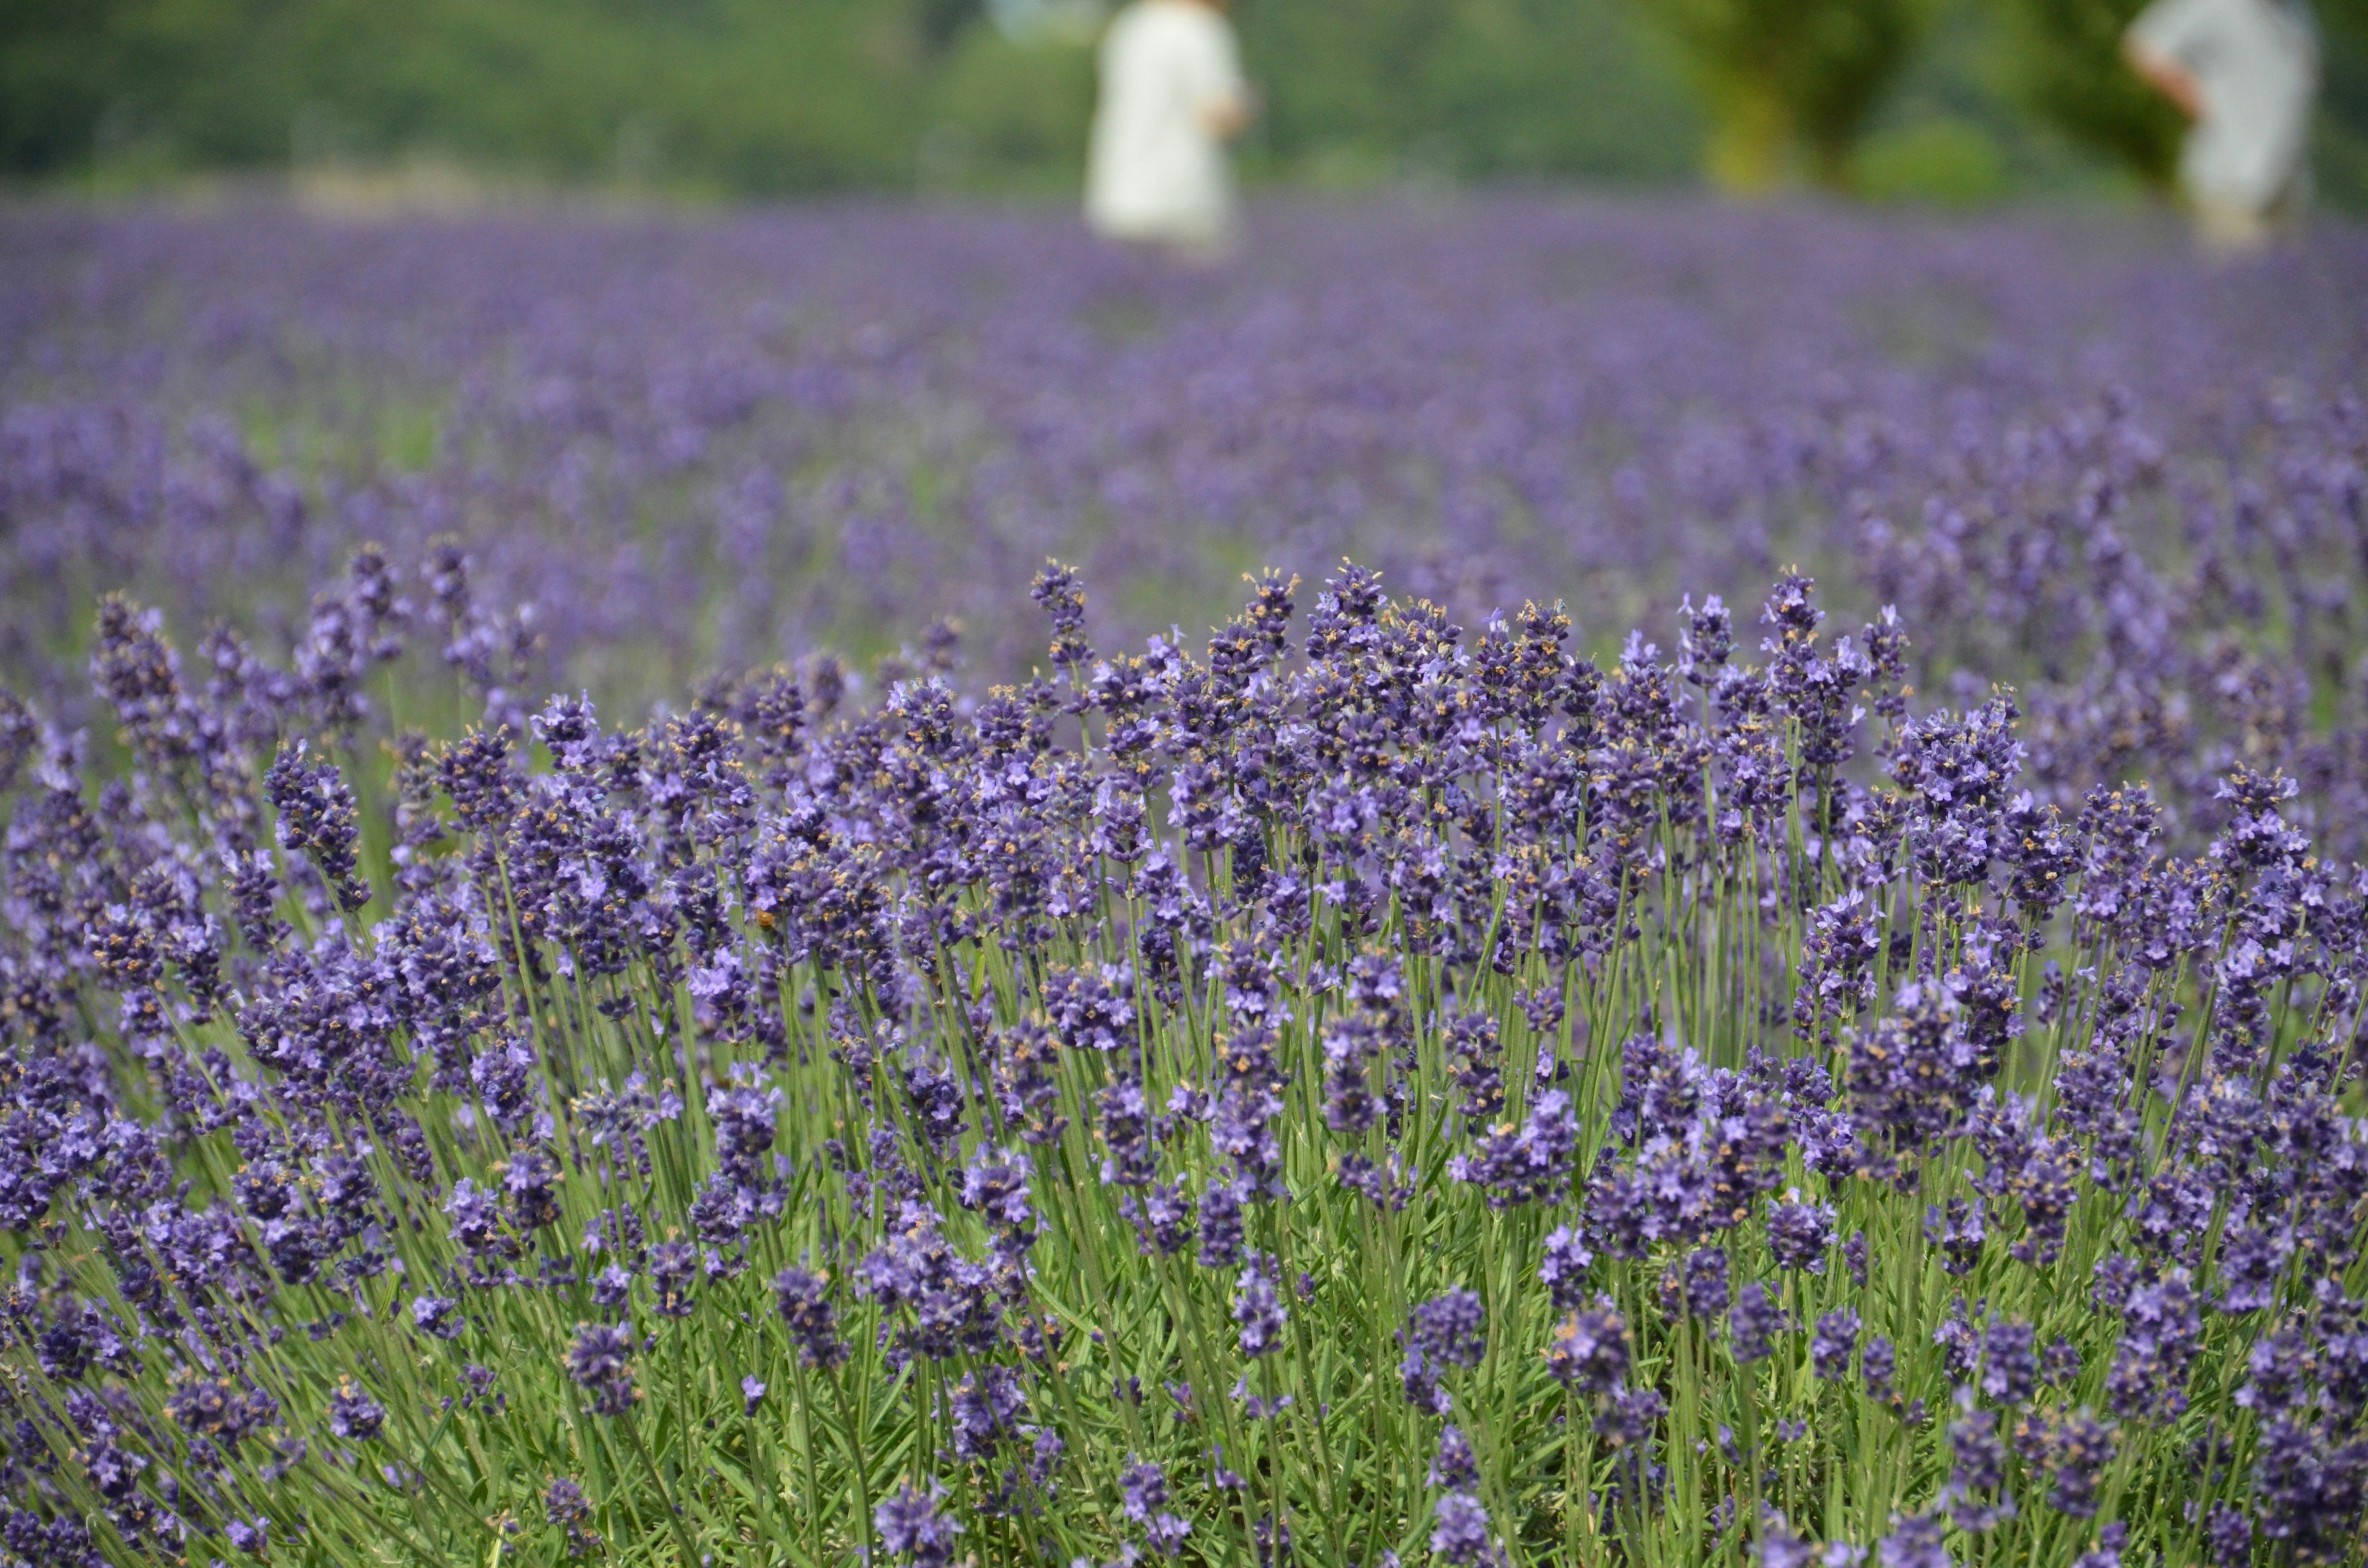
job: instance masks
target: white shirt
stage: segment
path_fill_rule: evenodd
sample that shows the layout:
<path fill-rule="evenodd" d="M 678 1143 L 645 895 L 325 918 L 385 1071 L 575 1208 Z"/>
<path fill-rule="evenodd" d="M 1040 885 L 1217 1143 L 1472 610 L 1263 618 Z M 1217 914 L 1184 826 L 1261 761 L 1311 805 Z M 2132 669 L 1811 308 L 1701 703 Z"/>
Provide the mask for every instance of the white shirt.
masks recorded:
<path fill-rule="evenodd" d="M 2264 210 L 2290 190 L 2304 162 L 2319 63 L 2317 31 L 2304 0 L 2157 0 L 2131 25 L 2131 37 L 2141 48 L 2175 62 L 2196 80 L 2203 108 L 2182 149 L 2181 176 L 2195 196 Z"/>
<path fill-rule="evenodd" d="M 1099 99 L 1093 123 L 1085 203 L 1087 221 L 1096 231 L 1113 237 L 1201 246 L 1221 245 L 1228 236 L 1234 221 L 1234 197 L 1221 141 L 1209 121 L 1245 103 L 1247 96 L 1232 28 L 1216 9 L 1189 0 L 1134 0 L 1111 21 L 1099 48 Z"/>

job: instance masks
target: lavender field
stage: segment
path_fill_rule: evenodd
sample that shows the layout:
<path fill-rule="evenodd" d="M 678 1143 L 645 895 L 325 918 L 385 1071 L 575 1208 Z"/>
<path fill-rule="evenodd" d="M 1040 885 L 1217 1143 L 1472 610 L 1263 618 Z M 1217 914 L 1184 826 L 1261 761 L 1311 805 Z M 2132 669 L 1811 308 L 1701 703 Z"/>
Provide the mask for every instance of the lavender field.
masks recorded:
<path fill-rule="evenodd" d="M 2368 1524 L 2368 234 L 2335 224 L 2245 267 L 2205 269 L 2165 222 L 2074 215 L 1981 219 L 1513 198 L 1258 210 L 1243 263 L 1194 272 L 1091 246 L 1064 215 L 850 206 L 741 216 L 317 220 L 281 210 L 0 210 L 0 1563 L 1219 1564 L 2071 1565 L 2361 1563 Z"/>

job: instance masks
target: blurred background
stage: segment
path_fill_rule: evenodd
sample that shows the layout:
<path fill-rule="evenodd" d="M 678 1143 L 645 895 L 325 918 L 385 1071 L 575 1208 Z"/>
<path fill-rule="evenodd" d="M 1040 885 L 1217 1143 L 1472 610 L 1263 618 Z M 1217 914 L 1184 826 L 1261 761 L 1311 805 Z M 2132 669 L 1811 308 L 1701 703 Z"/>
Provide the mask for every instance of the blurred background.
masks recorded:
<path fill-rule="evenodd" d="M 317 193 L 462 199 L 556 186 L 709 200 L 870 190 L 964 197 L 1070 196 L 1082 176 L 1099 0 L 0 0 L 0 176 L 15 185 L 115 193 L 289 176 Z M 1863 199 L 1971 206 L 2014 199 L 2124 202 L 2168 190 L 2180 125 L 2117 58 L 2117 39 L 2141 0 L 1239 0 L 1234 17 L 1269 109 L 1242 151 L 1247 182 L 1339 189 L 1544 182 L 1833 190 Z M 2368 212 L 2368 0 L 2317 0 L 2327 72 L 2313 155 L 2319 203 Z"/>

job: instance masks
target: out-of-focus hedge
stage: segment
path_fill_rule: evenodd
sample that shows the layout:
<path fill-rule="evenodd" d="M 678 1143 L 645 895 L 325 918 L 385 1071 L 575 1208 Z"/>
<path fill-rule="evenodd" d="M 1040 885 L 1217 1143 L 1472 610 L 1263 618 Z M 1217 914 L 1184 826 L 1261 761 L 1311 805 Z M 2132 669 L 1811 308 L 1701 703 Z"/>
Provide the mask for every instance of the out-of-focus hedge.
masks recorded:
<path fill-rule="evenodd" d="M 115 185 L 201 170 L 431 160 L 537 179 L 645 182 L 743 196 L 850 189 L 1067 190 L 1080 171 L 1092 90 L 1089 42 L 1075 36 L 1014 37 L 991 23 L 988 0 L 0 0 L 0 177 L 47 179 L 94 173 Z M 2163 178 L 2178 128 L 2132 81 L 2112 51 L 2122 19 L 2140 0 L 1236 0 L 1235 17 L 1269 110 L 1243 150 L 1251 176 L 1332 185 L 1401 178 L 1676 180 L 1749 149 L 1763 110 L 1757 184 L 1805 174 L 1869 192 L 1949 199 L 2061 185 L 2032 176 L 2032 160 Z M 2317 0 L 2328 47 L 2318 185 L 2332 204 L 2368 209 L 2368 0 Z M 1942 121 L 1932 124 L 1917 84 L 1939 81 Z M 1855 16 L 1898 26 L 1834 29 Z"/>
<path fill-rule="evenodd" d="M 0 0 L 0 163 L 19 173 L 45 174 L 93 164 L 254 167 L 308 158 L 378 158 L 425 152 L 538 175 L 586 179 L 659 169 L 752 193 L 901 183 L 910 176 L 909 140 L 928 60 L 918 7 L 873 0 Z"/>
<path fill-rule="evenodd" d="M 287 162 L 440 154 L 484 166 L 572 179 L 653 176 L 743 193 L 909 186 L 917 176 L 1042 184 L 1079 162 L 1091 91 L 1089 53 L 1077 40 L 1013 41 L 990 25 L 978 0 L 0 0 L 0 169 L 37 176 L 85 168 L 268 167 Z M 1531 173 L 1668 178 L 1692 166 L 1695 131 L 1683 86 L 1615 0 L 1250 0 L 1239 17 L 1273 108 L 1249 155 L 1296 173 L 1417 163 L 1456 176 Z"/>

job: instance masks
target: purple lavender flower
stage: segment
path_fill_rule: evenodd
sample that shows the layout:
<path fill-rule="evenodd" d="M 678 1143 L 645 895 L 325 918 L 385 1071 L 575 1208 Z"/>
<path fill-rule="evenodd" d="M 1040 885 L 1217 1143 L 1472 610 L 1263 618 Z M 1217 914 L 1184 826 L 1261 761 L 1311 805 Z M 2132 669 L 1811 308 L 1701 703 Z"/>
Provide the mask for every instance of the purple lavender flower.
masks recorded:
<path fill-rule="evenodd" d="M 1572 1312 L 1554 1330 L 1545 1352 L 1550 1373 L 1567 1388 L 1583 1394 L 1604 1396 L 1622 1384 L 1630 1362 L 1626 1324 L 1607 1298 L 1600 1298 L 1594 1309 Z"/>
<path fill-rule="evenodd" d="M 1771 1353 L 1773 1336 L 1790 1327 L 1786 1313 L 1771 1300 L 1763 1283 L 1755 1280 L 1745 1285 L 1737 1294 L 1728 1317 L 1733 1352 L 1738 1366 L 1766 1358 Z"/>
<path fill-rule="evenodd" d="M 1996 1413 L 1972 1405 L 1969 1395 L 1958 1417 L 1948 1427 L 1953 1468 L 1942 1494 L 1949 1499 L 1952 1522 L 1969 1534 L 1980 1534 L 2012 1517 L 2016 1509 L 2011 1498 L 2001 1494 L 2007 1475 L 2007 1448 L 1998 1434 Z"/>
<path fill-rule="evenodd" d="M 2050 1344 L 2044 1355 L 2041 1365 L 2041 1380 L 2044 1382 L 2060 1388 L 2068 1386 L 2078 1377 L 2082 1367 L 2082 1358 L 2078 1348 L 2067 1339 L 2059 1336 Z"/>
<path fill-rule="evenodd" d="M 1221 1180 L 1212 1182 L 1201 1199 L 1197 1258 L 1201 1267 L 1224 1269 L 1238 1267 L 1243 1255 L 1244 1236 L 1242 1219 L 1244 1195 L 1238 1183 Z"/>
<path fill-rule="evenodd" d="M 2107 1378 L 2107 1393 L 2113 1414 L 2126 1420 L 2170 1421 L 2186 1408 L 2185 1386 L 2190 1365 L 2203 1335 L 2197 1299 L 2185 1269 L 2174 1269 L 2159 1281 L 2132 1290 L 2124 1310 L 2124 1325 L 2116 1358 Z"/>
<path fill-rule="evenodd" d="M 1139 1206 L 1135 1204 L 1131 1194 L 1121 1199 L 1121 1210 L 1137 1228 L 1139 1251 L 1145 1256 L 1168 1256 L 1180 1252 L 1190 1240 L 1195 1216 L 1195 1204 L 1180 1183 L 1155 1183 Z"/>
<path fill-rule="evenodd" d="M 2233 1313 L 2259 1311 L 2274 1304 L 2278 1279 L 2293 1249 L 2290 1239 L 2249 1223 L 2231 1223 L 2223 1234 L 2218 1266 L 2226 1286 L 2216 1305 L 2223 1312 Z"/>
<path fill-rule="evenodd" d="M 1785 1200 L 1770 1205 L 1766 1230 L 1770 1249 L 1780 1267 L 1804 1269 L 1813 1274 L 1822 1274 L 1834 1234 L 1835 1210 L 1829 1203 L 1802 1201 L 1797 1189 L 1792 1190 Z"/>
<path fill-rule="evenodd" d="M 621 1312 L 630 1302 L 633 1275 L 620 1264 L 611 1262 L 592 1277 L 591 1292 L 595 1304 L 610 1312 Z"/>
<path fill-rule="evenodd" d="M 1880 1542 L 1879 1552 L 1882 1568 L 1948 1568 L 1952 1561 L 1943 1546 L 1940 1522 L 1929 1516 L 1909 1516 L 1895 1518 L 1893 1531 Z"/>
<path fill-rule="evenodd" d="M 1519 1133 L 1500 1130 L 1482 1141 L 1476 1153 L 1452 1157 L 1448 1168 L 1452 1178 L 1484 1187 L 1489 1207 L 1501 1209 L 1518 1203 L 1556 1203 L 1565 1197 L 1575 1165 L 1579 1131 L 1567 1095 L 1557 1089 L 1543 1093 Z"/>
<path fill-rule="evenodd" d="M 1685 1312 L 1698 1318 L 1712 1321 L 1726 1312 L 1729 1301 L 1729 1280 L 1728 1259 L 1725 1252 L 1717 1247 L 1702 1247 L 1686 1256 L 1681 1267 L 1681 1298 Z"/>
<path fill-rule="evenodd" d="M 1434 1530 L 1430 1539 L 1431 1551 L 1442 1561 L 1465 1568 L 1497 1562 L 1502 1557 L 1491 1536 L 1491 1522 L 1486 1510 L 1477 1497 L 1467 1492 L 1450 1491 L 1442 1495 L 1437 1504 Z"/>
<path fill-rule="evenodd" d="M 1127 1518 L 1144 1527 L 1154 1550 L 1163 1556 L 1174 1556 L 1192 1529 L 1190 1522 L 1164 1510 L 1168 1499 L 1168 1484 L 1162 1466 L 1137 1460 L 1121 1473 L 1120 1489 L 1123 1511 Z"/>
<path fill-rule="evenodd" d="M 1442 1033 L 1442 1047 L 1447 1060 L 1449 1075 L 1462 1095 L 1456 1111 L 1474 1127 L 1492 1121 L 1504 1107 L 1504 1086 L 1498 1055 L 1497 1029 L 1495 1017 L 1484 1012 L 1462 1012 L 1450 1018 Z"/>
<path fill-rule="evenodd" d="M 1273 1258 L 1266 1254 L 1252 1254 L 1238 1277 L 1232 1317 L 1239 1326 L 1242 1353 L 1254 1358 L 1273 1353 L 1281 1347 L 1281 1335 L 1288 1315 L 1278 1286 L 1279 1277 Z"/>
<path fill-rule="evenodd" d="M 1551 1233 L 1544 1242 L 1544 1256 L 1539 1270 L 1539 1278 L 1547 1286 L 1551 1301 L 1557 1310 L 1569 1311 L 1577 1308 L 1583 1301 L 1586 1277 L 1594 1261 L 1593 1256 L 1571 1226 L 1563 1226 Z"/>
<path fill-rule="evenodd" d="M 335 893 L 341 907 L 349 914 L 360 909 L 369 902 L 369 890 L 356 879 L 358 824 L 355 799 L 333 762 L 312 763 L 305 741 L 300 740 L 291 747 L 281 749 L 266 778 L 266 787 L 278 817 L 276 832 L 281 849 L 306 855 Z"/>
<path fill-rule="evenodd" d="M 1636 1448 L 1645 1443 L 1667 1409 L 1666 1402 L 1652 1389 L 1622 1387 L 1614 1390 L 1596 1423 L 1596 1432 L 1614 1448 Z"/>
<path fill-rule="evenodd" d="M 1762 1518 L 1758 1554 L 1759 1568 L 1811 1568 L 1819 1557 L 1815 1548 L 1794 1532 L 1781 1512 L 1770 1508 Z"/>
<path fill-rule="evenodd" d="M 1416 1306 L 1411 1312 L 1406 1334 L 1406 1343 L 1434 1364 L 1476 1369 L 1486 1352 L 1486 1318 L 1483 1301 L 1476 1292 L 1456 1289 Z"/>
<path fill-rule="evenodd" d="M 1034 1212 L 1030 1203 L 1027 1165 L 1015 1153 L 982 1148 L 965 1169 L 958 1200 L 963 1208 L 983 1214 L 990 1222 L 1008 1232 L 1027 1231 L 1034 1223 Z"/>
<path fill-rule="evenodd" d="M 1149 1186 L 1156 1175 L 1156 1152 L 1150 1134 L 1152 1116 L 1140 1082 L 1122 1078 L 1100 1091 L 1101 1139 L 1107 1153 L 1101 1166 L 1101 1179 L 1108 1184 L 1133 1187 Z"/>
<path fill-rule="evenodd" d="M 780 1090 L 746 1086 L 726 1090 L 710 1096 L 707 1109 L 715 1131 L 719 1174 L 725 1179 L 744 1187 L 760 1187 L 766 1178 L 759 1159 L 773 1144 L 781 1096 Z"/>
<path fill-rule="evenodd" d="M 2215 1568 L 2246 1568 L 2252 1561 L 2252 1521 L 2239 1507 L 2225 1503 L 2215 1506 L 2209 1516 L 2204 1534 L 2211 1547 Z"/>
<path fill-rule="evenodd" d="M 625 1328 L 597 1324 L 580 1324 L 566 1360 L 570 1377 L 589 1393 L 595 1413 L 604 1415 L 620 1415 L 628 1412 L 639 1397 L 629 1361 L 633 1346 L 632 1335 Z"/>
<path fill-rule="evenodd" d="M 526 1233 L 555 1223 L 560 1216 L 554 1187 L 559 1178 L 558 1168 L 549 1156 L 539 1150 L 522 1150 L 513 1153 L 503 1177 L 504 1189 L 509 1200 L 511 1221 L 519 1232 Z"/>
<path fill-rule="evenodd" d="M 1064 1046 L 1106 1052 L 1114 1051 L 1132 1038 L 1135 1017 L 1133 972 L 1124 965 L 1106 965 L 1091 970 L 1058 970 L 1048 974 L 1043 982 L 1044 1006 L 1054 1031 Z"/>
<path fill-rule="evenodd" d="M 543 1496 L 546 1522 L 564 1532 L 569 1557 L 586 1556 L 598 1550 L 600 1544 L 600 1535 L 586 1528 L 592 1515 L 591 1506 L 575 1479 L 558 1476 L 552 1481 Z"/>
<path fill-rule="evenodd" d="M 1472 1491 L 1478 1486 L 1478 1472 L 1476 1460 L 1468 1441 L 1459 1427 L 1451 1423 L 1442 1428 L 1434 1459 L 1426 1476 L 1426 1484 L 1451 1490 Z"/>
<path fill-rule="evenodd" d="M 1078 669 L 1091 660 L 1092 651 L 1084 635 L 1085 597 L 1075 570 L 1049 559 L 1030 589 L 1030 596 L 1051 619 L 1053 631 L 1050 658 L 1056 668 L 1066 673 L 1074 683 L 1078 677 Z"/>
<path fill-rule="evenodd" d="M 1326 1092 L 1325 1120 L 1333 1131 L 1352 1138 L 1370 1131 L 1381 1118 L 1381 1107 L 1369 1081 L 1372 1063 L 1382 1056 L 1387 1041 L 1378 1024 L 1361 1013 L 1337 1019 L 1327 1026 L 1323 1040 Z"/>
<path fill-rule="evenodd" d="M 962 1523 L 939 1513 L 937 1505 L 945 1495 L 943 1488 L 931 1482 L 927 1493 L 917 1492 L 908 1482 L 875 1507 L 874 1523 L 884 1550 L 893 1555 L 909 1556 L 916 1568 L 951 1568 L 955 1539 L 964 1531 Z"/>
<path fill-rule="evenodd" d="M 1019 1436 L 1027 1404 L 1016 1373 L 1007 1366 L 989 1366 L 965 1375 L 951 1398 L 955 1456 L 967 1460 L 985 1459 L 1002 1443 Z"/>
<path fill-rule="evenodd" d="M 1869 1335 L 1860 1351 L 1861 1370 L 1868 1397 L 1881 1403 L 1892 1403 L 1896 1397 L 1892 1385 L 1896 1365 L 1895 1347 L 1889 1339 L 1881 1335 Z M 1856 1327 L 1855 1313 L 1850 1325 Z"/>
<path fill-rule="evenodd" d="M 2009 1320 L 1991 1323 L 1983 1335 L 1981 1389 L 1985 1396 L 2002 1404 L 2018 1405 L 2030 1401 L 2039 1378 L 2035 1332 L 2029 1324 Z"/>
<path fill-rule="evenodd" d="M 336 1437 L 356 1440 L 366 1440 L 377 1436 L 385 1422 L 384 1407 L 347 1379 L 341 1379 L 329 1398 L 329 1426 Z"/>
<path fill-rule="evenodd" d="M 2368 1491 L 2368 1451 L 2357 1437 L 2342 1442 L 2324 1422 L 2308 1421 L 2294 1413 L 2281 1412 L 2266 1422 L 2260 1430 L 2254 1479 L 2261 1534 L 2291 1549 L 2298 1561 L 2333 1562 L 2356 1547 L 2364 1491 Z"/>
<path fill-rule="evenodd" d="M 2070 1415 L 2055 1426 L 2047 1446 L 2051 1483 L 2050 1506 L 2061 1512 L 2076 1517 L 2092 1517 L 2104 1471 L 2114 1455 L 2116 1441 L 2114 1431 L 2084 1409 Z"/>
<path fill-rule="evenodd" d="M 1944 1271 L 1955 1278 L 1969 1274 L 1978 1261 L 1987 1235 L 1983 1205 L 1978 1198 L 1970 1202 L 1952 1198 L 1945 1206 L 1928 1206 L 1924 1225 L 1925 1236 L 1939 1251 Z"/>
<path fill-rule="evenodd" d="M 656 1295 L 655 1310 L 660 1316 L 677 1319 L 689 1317 L 696 1307 L 690 1296 L 690 1287 L 696 1274 L 698 1260 L 696 1249 L 687 1242 L 665 1242 L 652 1246 L 650 1256 L 650 1278 Z"/>
<path fill-rule="evenodd" d="M 1715 686 L 1718 670 L 1726 664 L 1735 648 L 1731 613 L 1717 595 L 1709 595 L 1698 609 L 1689 595 L 1679 611 L 1686 622 L 1679 640 L 1679 668 L 1689 683 L 1700 687 Z"/>
<path fill-rule="evenodd" d="M 2126 1546 L 2129 1533 L 2126 1523 L 2117 1520 L 2101 1527 L 2098 1533 L 2098 1543 L 2095 1548 L 2075 1559 L 2074 1568 L 2121 1568 L 2123 1549 Z"/>
<path fill-rule="evenodd" d="M 421 1332 L 444 1340 L 456 1339 L 465 1326 L 458 1310 L 459 1302 L 450 1296 L 423 1295 L 413 1299 L 411 1311 L 414 1326 Z"/>

